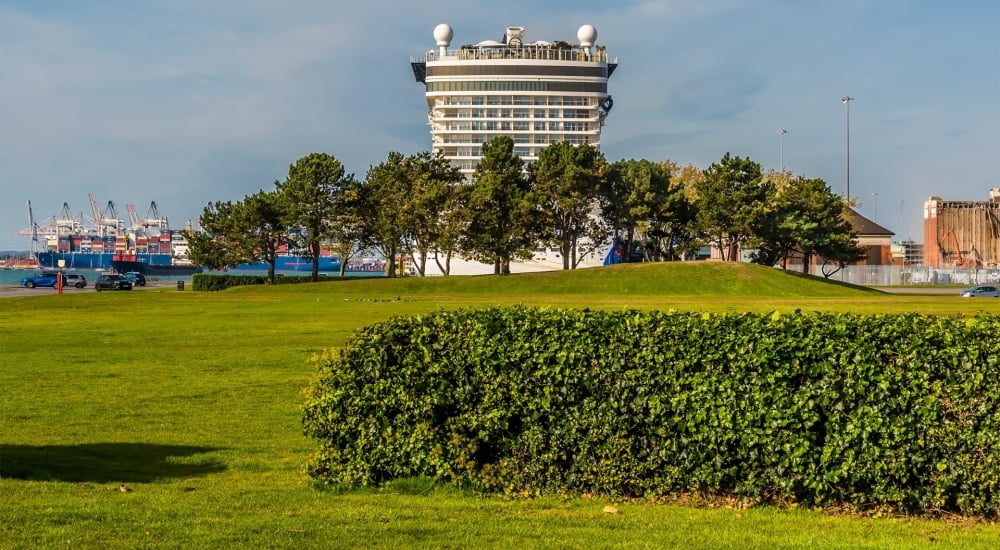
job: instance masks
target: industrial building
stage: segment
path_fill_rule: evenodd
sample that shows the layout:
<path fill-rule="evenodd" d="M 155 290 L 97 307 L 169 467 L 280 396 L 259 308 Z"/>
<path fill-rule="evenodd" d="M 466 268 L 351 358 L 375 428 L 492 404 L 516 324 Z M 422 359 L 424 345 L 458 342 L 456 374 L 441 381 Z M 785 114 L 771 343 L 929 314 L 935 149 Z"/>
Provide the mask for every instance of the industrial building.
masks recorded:
<path fill-rule="evenodd" d="M 930 197 L 924 204 L 924 266 L 954 269 L 995 269 L 1000 261 L 1000 188 L 991 188 L 987 201 L 948 201 L 935 196 Z"/>

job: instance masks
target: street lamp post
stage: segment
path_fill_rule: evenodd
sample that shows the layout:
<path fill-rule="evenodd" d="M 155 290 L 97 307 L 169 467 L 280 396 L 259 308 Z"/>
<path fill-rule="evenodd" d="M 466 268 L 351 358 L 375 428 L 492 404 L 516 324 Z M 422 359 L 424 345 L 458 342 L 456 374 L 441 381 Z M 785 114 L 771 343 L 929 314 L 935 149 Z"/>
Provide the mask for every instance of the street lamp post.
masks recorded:
<path fill-rule="evenodd" d="M 777 132 L 779 135 L 780 159 L 780 168 L 782 173 L 784 172 L 783 155 L 783 136 L 788 133 L 786 129 L 778 129 Z"/>
<path fill-rule="evenodd" d="M 872 218 L 877 224 L 877 202 L 878 192 L 874 192 L 872 193 L 873 199 L 873 207 L 872 212 L 873 218 Z"/>
<path fill-rule="evenodd" d="M 905 200 L 900 200 L 900 221 L 899 225 L 900 237 L 900 241 L 904 241 L 905 232 L 903 226 L 903 209 Z"/>
<path fill-rule="evenodd" d="M 850 102 L 854 100 L 854 98 L 850 96 L 843 96 L 842 101 L 846 106 L 846 174 L 845 197 L 848 202 L 850 202 Z"/>

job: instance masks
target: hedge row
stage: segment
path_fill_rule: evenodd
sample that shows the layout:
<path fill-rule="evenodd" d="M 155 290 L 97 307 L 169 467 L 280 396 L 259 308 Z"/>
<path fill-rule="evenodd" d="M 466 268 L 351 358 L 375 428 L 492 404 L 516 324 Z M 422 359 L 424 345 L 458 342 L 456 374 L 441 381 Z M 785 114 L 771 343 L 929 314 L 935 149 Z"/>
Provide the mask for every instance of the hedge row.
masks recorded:
<path fill-rule="evenodd" d="M 243 286 L 264 285 L 268 283 L 266 275 L 213 274 L 193 274 L 192 279 L 192 289 L 200 291 L 218 291 L 233 287 Z M 293 284 L 313 282 L 310 275 L 280 275 L 275 278 L 275 284 Z M 361 278 L 356 276 L 349 277 L 329 276 L 319 276 L 318 282 L 353 280 Z"/>
<path fill-rule="evenodd" d="M 322 374 L 310 391 L 303 418 L 306 434 L 318 440 L 321 448 L 309 466 L 310 475 L 332 484 L 369 485 L 400 477 L 424 475 L 479 490 L 534 494 L 587 492 L 617 496 L 660 498 L 683 491 L 735 496 L 751 503 L 781 501 L 917 512 L 941 510 L 996 517 L 1000 503 L 1000 317 L 952 318 L 912 314 L 867 316 L 848 314 L 712 314 L 623 311 L 547 310 L 515 307 L 447 312 L 397 319 L 359 330 L 344 349 L 316 358 Z"/>

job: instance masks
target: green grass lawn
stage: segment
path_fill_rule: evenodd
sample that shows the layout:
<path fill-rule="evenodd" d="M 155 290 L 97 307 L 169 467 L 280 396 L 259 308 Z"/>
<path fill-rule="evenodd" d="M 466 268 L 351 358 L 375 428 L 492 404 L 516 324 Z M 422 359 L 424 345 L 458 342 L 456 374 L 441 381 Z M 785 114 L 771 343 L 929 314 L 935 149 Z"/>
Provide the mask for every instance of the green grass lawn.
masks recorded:
<path fill-rule="evenodd" d="M 961 300 L 955 296 L 895 296 L 746 265 L 690 264 L 623 266 L 573 272 L 489 277 L 339 281 L 312 285 L 242 288 L 216 293 L 150 289 L 135 292 L 46 294 L 0 300 L 0 548 L 271 547 L 344 547 L 721 548 L 985 548 L 1000 546 L 1000 528 L 970 521 L 928 521 L 909 518 L 872 518 L 770 508 L 744 510 L 552 497 L 524 500 L 476 497 L 410 479 L 379 490 L 333 491 L 315 488 L 302 469 L 315 444 L 301 435 L 300 408 L 314 372 L 308 358 L 323 349 L 340 346 L 354 329 L 392 316 L 418 314 L 435 309 L 513 303 L 560 307 L 680 309 L 706 311 L 849 311 L 871 313 L 912 311 L 967 315 L 1000 310 L 1000 301 Z M 619 514 L 602 512 L 607 504 L 618 504 Z"/>

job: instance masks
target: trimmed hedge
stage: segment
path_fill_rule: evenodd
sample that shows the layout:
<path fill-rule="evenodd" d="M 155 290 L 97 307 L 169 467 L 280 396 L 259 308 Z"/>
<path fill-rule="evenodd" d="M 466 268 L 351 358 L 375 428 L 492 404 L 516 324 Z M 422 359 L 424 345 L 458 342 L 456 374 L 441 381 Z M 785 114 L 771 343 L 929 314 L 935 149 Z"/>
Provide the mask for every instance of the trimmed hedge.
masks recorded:
<path fill-rule="evenodd" d="M 192 277 L 192 289 L 196 291 L 218 291 L 233 287 L 242 286 L 263 285 L 268 282 L 266 276 L 254 275 L 232 275 L 194 274 Z"/>
<path fill-rule="evenodd" d="M 198 291 L 218 291 L 233 287 L 263 285 L 268 284 L 266 275 L 211 274 L 202 274 L 192 275 L 192 289 Z M 275 284 L 289 284 L 312 283 L 311 275 L 282 275 L 275 277 Z M 325 276 L 321 275 L 316 282 L 355 280 L 372 277 L 363 277 L 353 276 L 349 277 Z"/>
<path fill-rule="evenodd" d="M 304 433 L 318 440 L 321 448 L 308 467 L 311 476 L 332 484 L 369 485 L 400 477 L 423 475 L 484 491 L 522 494 L 595 493 L 615 496 L 661 498 L 684 490 L 738 497 L 749 503 L 782 501 L 918 512 L 941 510 L 994 517 L 1000 504 L 1000 315 L 967 318 L 914 315 L 792 314 L 713 314 L 624 311 L 616 312 L 495 307 L 398 318 L 359 330 L 342 350 L 316 358 L 321 374 L 311 390 L 304 412 Z"/>

